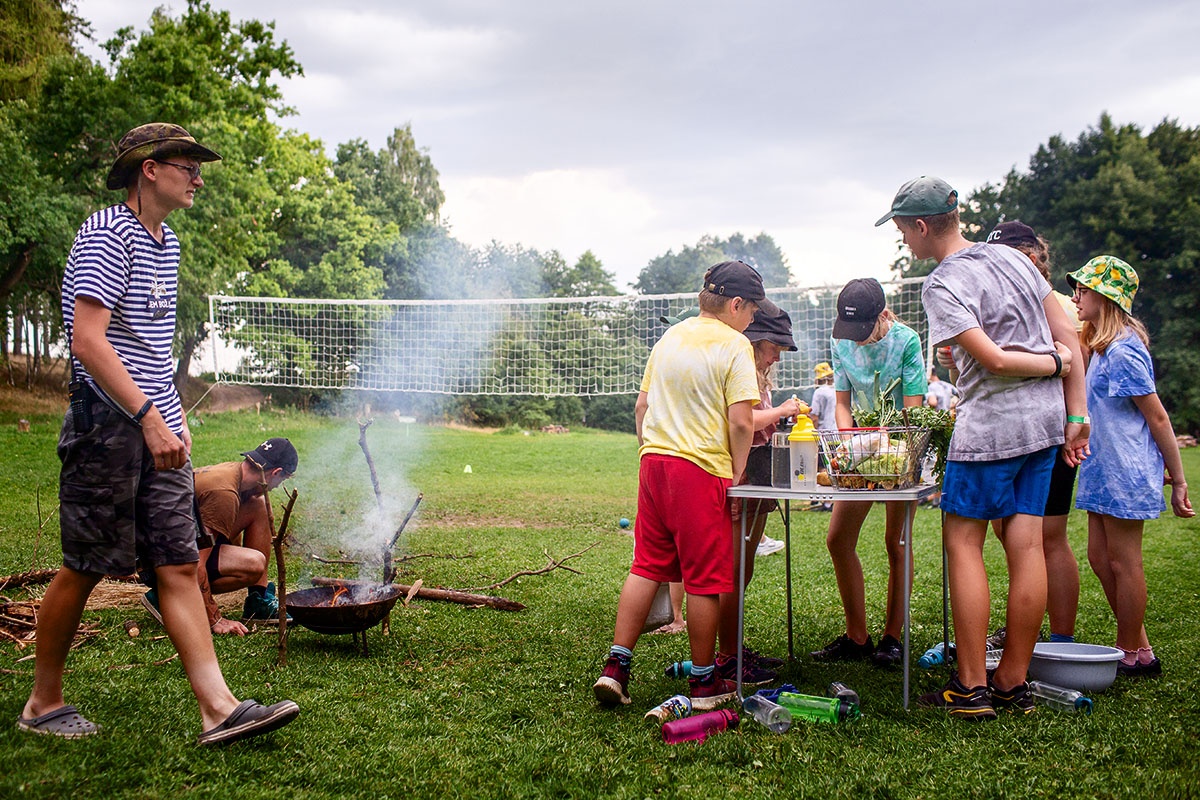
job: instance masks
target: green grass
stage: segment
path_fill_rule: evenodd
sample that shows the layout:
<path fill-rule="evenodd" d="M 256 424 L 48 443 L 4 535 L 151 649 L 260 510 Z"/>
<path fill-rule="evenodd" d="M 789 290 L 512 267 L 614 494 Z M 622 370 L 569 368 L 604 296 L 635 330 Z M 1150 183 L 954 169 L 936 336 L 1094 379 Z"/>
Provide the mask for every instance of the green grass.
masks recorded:
<path fill-rule="evenodd" d="M 519 614 L 423 601 L 393 611 L 390 637 L 371 629 L 369 657 L 358 655 L 349 639 L 293 630 L 285 669 L 276 668 L 274 633 L 219 639 L 216 647 L 233 692 L 267 701 L 291 697 L 303 707 L 299 721 L 271 736 L 210 752 L 196 749 L 199 715 L 177 661 L 154 667 L 173 651 L 139 607 L 86 613 L 104 634 L 72 654 L 64 686 L 68 699 L 105 728 L 101 736 L 71 742 L 23 735 L 12 726 L 32 682 L 32 662 L 6 643 L 0 651 L 0 771 L 0 797 L 429 797 L 962 797 L 1152 797 L 1199 794 L 1200 587 L 1194 524 L 1168 516 L 1147 525 L 1145 549 L 1150 595 L 1147 629 L 1167 669 L 1162 680 L 1118 683 L 1097 697 L 1092 717 L 1050 712 L 974 726 L 900 704 L 901 675 L 862 665 L 820 665 L 804 659 L 783 678 L 814 694 L 835 678 L 855 688 L 864 700 L 862 721 L 842 726 L 797 725 L 780 737 L 750 722 L 701 745 L 665 746 L 641 714 L 684 686 L 662 676 L 662 666 L 687 654 L 684 637 L 644 637 L 635 655 L 632 707 L 616 711 L 598 709 L 590 691 L 611 638 L 616 601 L 631 556 L 632 538 L 616 522 L 635 513 L 637 445 L 632 436 L 583 432 L 560 435 L 495 434 L 400 425 L 387 417 L 368 430 L 387 505 L 402 514 L 419 489 L 426 496 L 403 541 L 406 552 L 467 556 L 459 559 L 422 558 L 402 564 L 398 582 L 461 587 L 484 585 L 599 543 L 565 570 L 522 578 L 496 591 L 529 607 Z M 363 520 L 375 502 L 354 421 L 276 412 L 212 415 L 194 429 L 196 464 L 231 459 L 269 435 L 288 435 L 302 453 L 288 579 L 354 572 L 319 564 L 305 556 L 352 549 L 365 538 Z M 43 518 L 54 508 L 58 463 L 53 451 L 59 420 L 35 417 L 29 434 L 0 419 L 0 573 L 58 565 L 57 519 L 46 524 L 35 565 L 39 492 Z M 842 631 L 840 603 L 823 541 L 828 515 L 799 514 L 793 527 L 796 652 L 812 650 Z M 914 657 L 941 635 L 939 516 L 925 509 L 917 515 Z M 783 554 L 760 559 L 748 600 L 747 637 L 759 650 L 782 655 L 787 649 Z M 1078 632 L 1083 641 L 1112 643 L 1116 626 L 1085 559 L 1085 515 L 1074 514 L 1071 533 L 1084 576 Z M 861 545 L 872 626 L 878 629 L 886 577 L 879 513 L 869 519 Z M 1003 552 L 989 539 L 986 553 L 993 578 L 993 625 L 1002 624 Z M 945 673 L 914 670 L 914 694 L 944 682 Z M 120 626 L 131 617 L 147 631 L 130 640 Z M 1200 476 L 1200 452 L 1186 451 L 1185 464 Z M 767 533 L 782 536 L 776 520 Z"/>

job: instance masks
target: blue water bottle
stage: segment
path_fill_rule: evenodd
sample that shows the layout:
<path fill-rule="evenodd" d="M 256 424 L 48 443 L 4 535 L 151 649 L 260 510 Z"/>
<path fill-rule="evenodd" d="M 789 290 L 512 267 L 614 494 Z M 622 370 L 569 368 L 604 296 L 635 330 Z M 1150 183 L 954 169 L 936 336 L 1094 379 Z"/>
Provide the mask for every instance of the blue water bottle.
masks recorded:
<path fill-rule="evenodd" d="M 666 667 L 664 671 L 664 675 L 669 678 L 685 678 L 691 676 L 692 665 L 692 661 L 688 660 L 680 662 L 674 662 Z"/>
<path fill-rule="evenodd" d="M 918 665 L 926 670 L 955 660 L 956 652 L 955 644 L 952 641 L 949 646 L 949 655 L 946 654 L 944 642 L 939 642 L 927 650 L 918 660 Z"/>

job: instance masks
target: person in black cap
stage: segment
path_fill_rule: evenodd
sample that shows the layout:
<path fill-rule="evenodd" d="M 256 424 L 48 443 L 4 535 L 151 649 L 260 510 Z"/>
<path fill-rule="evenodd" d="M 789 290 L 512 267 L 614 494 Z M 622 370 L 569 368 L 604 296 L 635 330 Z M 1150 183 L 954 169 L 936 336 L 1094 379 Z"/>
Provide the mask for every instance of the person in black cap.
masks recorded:
<path fill-rule="evenodd" d="M 278 622 L 279 606 L 273 582 L 267 580 L 272 542 L 266 494 L 294 474 L 298 466 L 298 454 L 288 438 L 275 437 L 263 442 L 256 449 L 243 453 L 244 459 L 198 468 L 194 475 L 196 507 L 201 525 L 198 578 L 212 633 L 245 635 L 247 622 L 273 624 Z M 212 596 L 247 589 L 241 622 L 223 617 Z M 157 594 L 153 588 L 142 597 L 142 605 L 161 622 Z"/>
<path fill-rule="evenodd" d="M 38 621 L 35 685 L 16 723 L 20 731 L 71 738 L 97 733 L 98 727 L 63 699 L 62 674 L 88 596 L 104 575 L 128 575 L 141 569 L 159 592 L 163 620 L 199 705 L 202 724 L 201 745 L 222 743 L 271 731 L 295 719 L 300 709 L 290 700 L 266 706 L 253 700 L 237 701 L 221 674 L 196 577 L 197 550 L 193 503 L 191 437 L 173 377 L 175 364 L 172 356 L 180 244 L 165 220 L 174 211 L 191 208 L 197 191 L 204 186 L 200 164 L 221 158 L 176 124 L 151 123 L 134 128 L 121 137 L 106 186 L 123 193 L 123 201 L 96 212 L 81 225 L 68 258 L 61 293 L 64 327 L 72 359 L 71 402 L 60 433 L 60 513 L 63 565 L 46 591 Z"/>
<path fill-rule="evenodd" d="M 848 281 L 838 297 L 838 315 L 833 328 L 831 346 L 834 375 L 836 429 L 853 428 L 852 399 L 866 398 L 869 410 L 874 409 L 876 385 L 882 389 L 896 382 L 888 401 L 896 408 L 922 406 L 927 387 L 920 337 L 888 308 L 883 288 L 874 277 Z M 903 655 L 900 639 L 904 623 L 904 548 L 901 541 L 908 504 L 903 502 L 886 502 L 885 545 L 889 567 L 888 588 L 883 632 L 876 646 L 872 641 L 867 624 L 864 575 L 856 547 L 872 502 L 838 501 L 834 502 L 826 542 L 834 568 L 845 616 L 846 631 L 821 649 L 810 654 L 816 660 L 871 660 L 878 666 L 897 666 Z"/>
<path fill-rule="evenodd" d="M 670 327 L 651 350 L 634 410 L 639 444 L 639 496 L 633 560 L 618 603 L 613 642 L 593 693 L 602 706 L 617 706 L 631 703 L 628 687 L 633 652 L 661 583 L 683 581 L 687 595 L 689 639 L 693 666 L 689 682 L 693 709 L 708 710 L 736 696 L 736 684 L 716 675 L 715 656 L 721 594 L 734 591 L 728 488 L 742 478 L 753 433 L 753 407 L 760 399 L 752 346 L 742 334 L 758 310 L 778 315 L 778 308 L 767 299 L 760 275 L 746 263 L 730 261 L 714 265 L 705 274 L 699 297 L 700 314 Z"/>
<path fill-rule="evenodd" d="M 1075 330 L 1030 260 L 1009 247 L 970 242 L 961 234 L 957 193 L 942 179 L 923 177 L 906 183 L 897 193 L 890 212 L 875 224 L 893 220 L 915 259 L 936 259 L 937 265 L 924 281 L 921 295 L 934 345 L 951 345 L 961 394 L 942 487 L 943 535 L 949 566 L 950 593 L 957 647 L 958 671 L 941 690 L 920 696 L 918 703 L 942 707 L 959 720 L 995 719 L 998 707 L 1028 714 L 1035 706 L 1025 678 L 1046 606 L 1047 580 L 1041 529 L 1053 462 L 1060 454 L 1074 464 L 1087 456 L 1089 433 L 1081 354 Z M 1005 652 L 991 676 L 984 669 L 991 602 L 983 553 L 989 519 L 1004 518 L 1004 546 L 1009 573 Z"/>

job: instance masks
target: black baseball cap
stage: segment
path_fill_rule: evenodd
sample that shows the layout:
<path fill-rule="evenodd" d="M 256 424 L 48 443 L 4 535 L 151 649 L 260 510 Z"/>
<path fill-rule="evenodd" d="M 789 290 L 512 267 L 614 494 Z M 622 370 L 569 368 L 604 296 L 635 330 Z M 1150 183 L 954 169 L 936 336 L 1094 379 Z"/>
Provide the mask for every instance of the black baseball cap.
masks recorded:
<path fill-rule="evenodd" d="M 288 438 L 274 437 L 264 442 L 252 451 L 243 452 L 242 455 L 248 458 L 265 471 L 270 471 L 280 467 L 288 475 L 294 474 L 298 466 L 298 453 Z"/>
<path fill-rule="evenodd" d="M 704 288 L 712 293 L 726 297 L 739 297 L 754 302 L 760 309 L 770 315 L 778 314 L 780 310 L 774 303 L 767 299 L 761 276 L 754 268 L 740 261 L 728 261 L 719 263 L 709 268 L 704 275 Z"/>
<path fill-rule="evenodd" d="M 763 340 L 771 341 L 787 350 L 794 351 L 798 350 L 793 337 L 791 320 L 786 311 L 779 310 L 777 314 L 771 315 L 761 311 L 756 312 L 750 325 L 745 329 L 744 334 L 752 343 Z"/>
<path fill-rule="evenodd" d="M 1011 247 L 1028 246 L 1035 247 L 1039 245 L 1037 235 L 1033 228 L 1017 219 L 998 224 L 987 236 L 986 242 L 990 244 L 1006 245 Z"/>
<path fill-rule="evenodd" d="M 833 338 L 862 342 L 869 338 L 879 316 L 886 307 L 886 300 L 881 284 L 875 278 L 853 279 L 845 285 L 838 297 L 838 315 L 833 327 Z"/>

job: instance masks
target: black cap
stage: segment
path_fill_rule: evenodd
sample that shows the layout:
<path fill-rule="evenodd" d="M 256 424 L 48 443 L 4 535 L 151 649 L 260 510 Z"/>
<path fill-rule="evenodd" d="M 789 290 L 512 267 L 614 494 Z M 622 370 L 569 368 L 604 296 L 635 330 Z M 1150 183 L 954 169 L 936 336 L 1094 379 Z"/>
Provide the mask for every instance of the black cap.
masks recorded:
<path fill-rule="evenodd" d="M 879 316 L 886 307 L 886 300 L 881 284 L 875 278 L 853 279 L 845 285 L 838 297 L 838 316 L 833 327 L 833 338 L 862 342 L 869 338 Z"/>
<path fill-rule="evenodd" d="M 793 337 L 791 320 L 787 312 L 780 310 L 777 314 L 771 315 L 761 311 L 756 312 L 750 325 L 745 329 L 744 334 L 752 343 L 764 340 L 773 342 L 787 350 L 794 351 L 798 350 Z"/>
<path fill-rule="evenodd" d="M 712 293 L 726 297 L 740 297 L 753 302 L 762 310 L 771 315 L 779 313 L 779 308 L 767 298 L 761 276 L 754 268 L 740 261 L 726 261 L 713 266 L 704 274 L 704 288 Z"/>
<path fill-rule="evenodd" d="M 1013 220 L 998 224 L 988 235 L 986 242 L 990 244 L 1006 245 L 1011 247 L 1028 246 L 1035 247 L 1039 246 L 1037 235 L 1033 228 L 1018 220 Z"/>
<path fill-rule="evenodd" d="M 251 451 L 243 452 L 242 455 L 250 459 L 257 465 L 267 472 L 280 467 L 288 476 L 294 474 L 298 466 L 298 454 L 291 442 L 287 438 L 277 437 L 267 440 Z"/>

